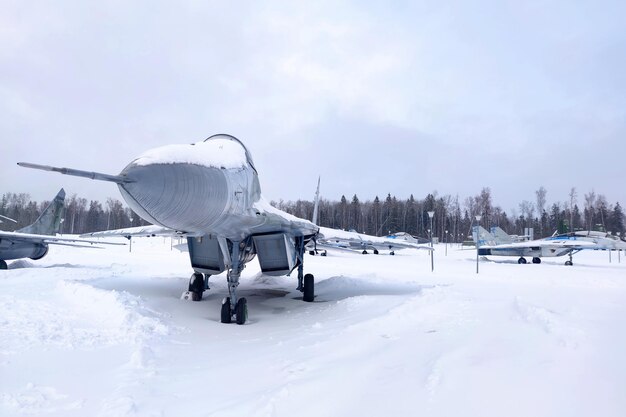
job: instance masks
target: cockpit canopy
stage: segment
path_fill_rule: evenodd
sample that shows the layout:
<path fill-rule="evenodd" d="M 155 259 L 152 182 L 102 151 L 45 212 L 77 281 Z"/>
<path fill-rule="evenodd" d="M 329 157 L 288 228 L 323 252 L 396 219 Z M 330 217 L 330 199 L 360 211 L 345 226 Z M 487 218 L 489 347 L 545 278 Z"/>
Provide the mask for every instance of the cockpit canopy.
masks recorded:
<path fill-rule="evenodd" d="M 258 174 L 254 164 L 250 153 L 246 146 L 238 139 L 231 135 L 227 134 L 216 134 L 211 136 L 204 140 L 206 142 L 219 139 L 224 140 L 229 140 L 237 143 L 244 149 L 245 153 L 246 159 L 250 167 Z"/>

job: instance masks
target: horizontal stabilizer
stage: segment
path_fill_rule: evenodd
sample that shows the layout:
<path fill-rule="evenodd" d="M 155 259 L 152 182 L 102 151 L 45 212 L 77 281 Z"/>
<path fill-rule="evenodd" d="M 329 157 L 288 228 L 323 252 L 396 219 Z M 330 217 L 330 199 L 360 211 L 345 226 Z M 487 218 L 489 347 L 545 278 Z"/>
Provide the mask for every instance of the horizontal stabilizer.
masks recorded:
<path fill-rule="evenodd" d="M 2 219 L 16 223 L 17 223 L 17 221 L 8 217 L 1 215 L 0 214 L 0 219 Z M 2 221 L 3 220 L 0 220 L 0 224 Z"/>
<path fill-rule="evenodd" d="M 95 172 L 78 170 L 69 168 L 62 168 L 23 162 L 17 162 L 19 166 L 47 171 L 59 172 L 60 174 L 89 178 L 95 180 L 113 182 L 119 184 L 135 182 L 124 176 L 112 175 Z"/>

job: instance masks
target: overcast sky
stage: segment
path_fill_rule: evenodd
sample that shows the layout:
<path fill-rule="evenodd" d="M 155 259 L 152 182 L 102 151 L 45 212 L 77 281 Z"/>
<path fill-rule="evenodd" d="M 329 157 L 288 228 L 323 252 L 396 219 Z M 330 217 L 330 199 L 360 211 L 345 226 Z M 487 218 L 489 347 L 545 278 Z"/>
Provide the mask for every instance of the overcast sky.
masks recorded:
<path fill-rule="evenodd" d="M 245 142 L 256 163 L 264 195 L 271 200 L 313 199 L 318 174 L 322 176 L 322 195 L 330 200 L 357 194 L 362 201 L 391 193 L 402 199 L 414 194 L 418 199 L 435 190 L 464 198 L 490 186 L 496 204 L 508 211 L 523 200 L 535 201 L 535 190 L 544 185 L 549 203 L 566 200 L 570 187 L 577 187 L 581 206 L 584 193 L 593 190 L 625 205 L 626 101 L 626 1 L 353 1 L 275 2 L 173 1 L 0 1 L 0 192 L 27 192 L 36 200 L 50 199 L 61 186 L 88 199 L 121 198 L 115 185 L 19 168 L 18 160 L 117 174 L 142 151 L 167 144 L 196 142 L 216 133 L 230 133 Z"/>

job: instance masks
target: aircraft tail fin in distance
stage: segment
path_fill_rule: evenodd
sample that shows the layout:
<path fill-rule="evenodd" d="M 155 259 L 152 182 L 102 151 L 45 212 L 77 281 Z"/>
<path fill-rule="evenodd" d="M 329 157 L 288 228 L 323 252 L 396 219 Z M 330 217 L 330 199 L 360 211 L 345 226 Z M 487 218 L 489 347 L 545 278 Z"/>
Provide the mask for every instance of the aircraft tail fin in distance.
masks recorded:
<path fill-rule="evenodd" d="M 17 232 L 43 235 L 54 235 L 59 232 L 64 209 L 65 195 L 64 189 L 61 189 L 50 204 L 46 207 L 37 220 L 32 224 L 21 229 L 17 230 Z"/>
<path fill-rule="evenodd" d="M 321 177 L 318 177 L 318 181 L 317 188 L 314 201 L 314 207 L 312 219 L 312 223 L 316 225 L 318 225 L 319 209 L 319 195 L 320 183 Z"/>
<path fill-rule="evenodd" d="M 120 184 L 135 182 L 125 176 L 117 175 L 113 175 L 89 171 L 86 171 L 69 168 L 62 168 L 45 165 L 42 165 L 24 162 L 19 162 L 16 164 L 22 167 L 42 170 L 47 171 L 58 172 L 62 174 L 87 178 L 103 181 L 112 182 Z"/>
<path fill-rule="evenodd" d="M 504 230 L 497 226 L 493 226 L 495 227 L 491 227 L 491 233 L 495 238 L 496 243 L 499 244 L 504 244 L 513 243 L 514 239 L 504 231 Z"/>
<path fill-rule="evenodd" d="M 473 239 L 479 246 L 488 245 L 495 245 L 495 237 L 489 232 L 481 226 L 474 226 L 472 229 L 472 235 Z"/>

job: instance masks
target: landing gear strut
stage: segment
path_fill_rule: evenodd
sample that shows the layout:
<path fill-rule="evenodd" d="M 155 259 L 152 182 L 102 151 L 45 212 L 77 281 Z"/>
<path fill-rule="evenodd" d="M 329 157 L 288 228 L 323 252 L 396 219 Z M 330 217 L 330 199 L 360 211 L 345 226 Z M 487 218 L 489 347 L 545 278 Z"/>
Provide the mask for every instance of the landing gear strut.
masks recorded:
<path fill-rule="evenodd" d="M 303 293 L 303 301 L 308 302 L 313 302 L 315 297 L 314 292 L 314 277 L 312 274 L 308 274 L 304 275 L 303 272 L 304 245 L 305 247 L 304 237 L 296 237 L 295 242 L 297 257 L 298 265 L 297 263 L 298 277 L 298 285 L 297 289 Z M 322 256 L 326 256 L 325 250 L 322 254 Z"/>
<path fill-rule="evenodd" d="M 232 242 L 231 265 L 227 273 L 227 279 L 229 291 L 229 296 L 223 300 L 221 308 L 221 323 L 231 323 L 234 315 L 237 324 L 241 325 L 245 324 L 248 315 L 247 308 L 247 300 L 243 297 L 238 300 L 236 290 L 239 284 L 239 278 L 245 265 L 242 261 L 241 256 L 241 246 L 242 242 Z"/>

